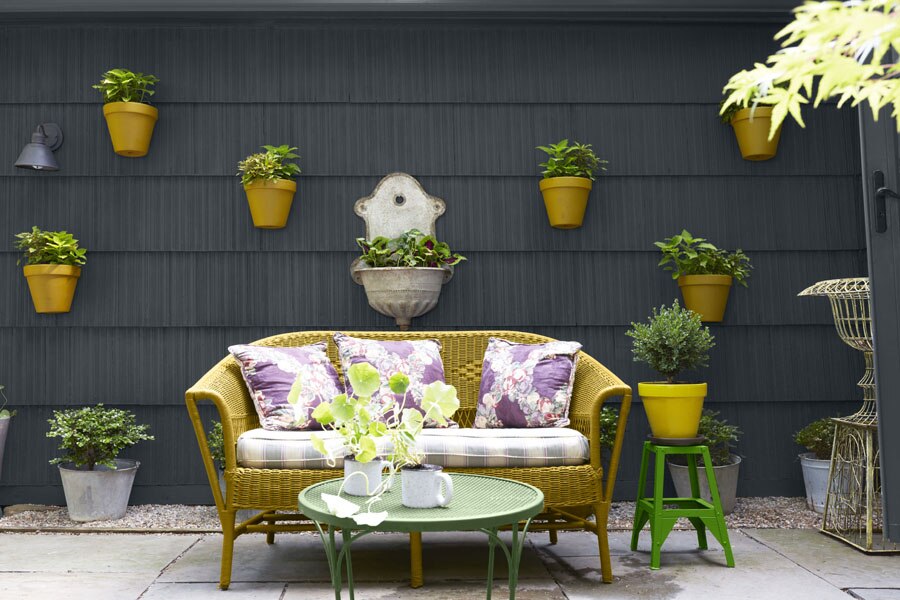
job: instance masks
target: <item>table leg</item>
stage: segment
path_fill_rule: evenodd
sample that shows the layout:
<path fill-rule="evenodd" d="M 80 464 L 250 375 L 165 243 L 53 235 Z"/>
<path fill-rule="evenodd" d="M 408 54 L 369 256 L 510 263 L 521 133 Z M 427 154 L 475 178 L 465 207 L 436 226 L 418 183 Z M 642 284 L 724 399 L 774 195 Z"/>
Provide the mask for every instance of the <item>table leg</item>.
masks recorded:
<path fill-rule="evenodd" d="M 529 517 L 520 531 L 518 523 L 512 524 L 512 542 L 510 548 L 506 547 L 505 543 L 500 539 L 496 529 L 480 529 L 488 535 L 490 551 L 489 556 L 489 574 L 487 598 L 490 600 L 493 577 L 493 564 L 494 548 L 499 547 L 506 556 L 509 572 L 509 600 L 515 600 L 519 566 L 528 528 L 531 522 Z"/>
<path fill-rule="evenodd" d="M 497 529 L 492 529 L 488 535 L 489 550 L 488 557 L 488 571 L 487 586 L 486 599 L 491 600 L 494 574 L 494 568 L 495 550 L 497 534 Z"/>
<path fill-rule="evenodd" d="M 340 553 L 346 562 L 347 576 L 350 600 L 355 600 L 354 595 L 354 580 L 352 567 L 351 550 L 351 544 L 352 540 L 351 535 L 351 531 L 347 530 L 342 530 L 342 537 L 343 541 Z M 340 567 L 337 571 L 340 572 Z"/>
<path fill-rule="evenodd" d="M 341 575 L 341 571 L 338 553 L 336 549 L 336 542 L 335 538 L 334 527 L 329 526 L 327 534 L 323 529 L 321 524 L 316 521 L 312 521 L 320 534 L 320 538 L 323 544 L 330 571 L 331 581 L 335 595 L 335 600 L 341 600 L 341 592 L 342 586 Z"/>

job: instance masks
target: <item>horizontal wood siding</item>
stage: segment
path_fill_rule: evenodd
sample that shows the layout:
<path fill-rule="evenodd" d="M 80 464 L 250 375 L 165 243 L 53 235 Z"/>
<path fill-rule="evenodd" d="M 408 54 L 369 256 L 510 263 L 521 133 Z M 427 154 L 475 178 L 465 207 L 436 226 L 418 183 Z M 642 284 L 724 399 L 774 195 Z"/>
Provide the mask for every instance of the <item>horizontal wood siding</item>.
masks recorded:
<path fill-rule="evenodd" d="M 100 402 L 133 408 L 158 437 L 127 452 L 142 461 L 133 502 L 210 502 L 211 498 L 182 399 L 184 391 L 235 343 L 300 329 L 392 329 L 391 321 L 368 308 L 363 290 L 348 278 L 355 238 L 365 231 L 351 206 L 389 172 L 408 171 L 448 204 L 437 233 L 470 259 L 445 288 L 438 308 L 413 323 L 419 329 L 510 328 L 576 340 L 632 385 L 653 375 L 631 359 L 626 327 L 679 293 L 667 274 L 657 269 L 653 242 L 686 228 L 724 247 L 746 249 L 756 266 L 748 289 L 734 289 L 725 323 L 712 326 L 717 342 L 709 369 L 694 375 L 710 382 L 709 404 L 745 431 L 738 450 L 744 457 L 740 494 L 800 495 L 802 483 L 791 434 L 813 418 L 847 412 L 857 405 L 861 359 L 837 339 L 826 301 L 795 296 L 815 280 L 865 273 L 856 114 L 829 106 L 808 114 L 806 130 L 786 124 L 777 159 L 757 164 L 740 160 L 732 133 L 715 116 L 722 86 L 730 74 L 773 51 L 774 24 L 561 22 L 433 21 L 309 20 L 261 24 L 9 24 L 0 26 L 0 116 L 6 141 L 0 149 L 0 242 L 0 378 L 19 413 L 12 424 L 0 486 L 0 502 L 63 502 L 54 467 L 55 444 L 44 436 L 52 409 Z M 35 315 L 10 239 L 32 225 L 72 231 L 90 251 L 71 314 Z M 538 145 L 566 137 L 593 143 L 610 170 L 595 184 L 583 229 L 567 231 L 549 229 L 537 186 Z M 160 116 L 149 157 L 128 159 L 113 155 L 97 97 L 90 86 L 105 69 L 120 65 L 157 74 Z M 279 231 L 254 230 L 234 171 L 237 161 L 265 142 L 299 145 L 303 172 L 288 227 Z M 65 133 L 58 173 L 31 173 L 11 167 L 35 125 L 55 121 Z M 630 421 L 618 496 L 633 495 L 638 447 L 648 428 L 639 404 Z"/>

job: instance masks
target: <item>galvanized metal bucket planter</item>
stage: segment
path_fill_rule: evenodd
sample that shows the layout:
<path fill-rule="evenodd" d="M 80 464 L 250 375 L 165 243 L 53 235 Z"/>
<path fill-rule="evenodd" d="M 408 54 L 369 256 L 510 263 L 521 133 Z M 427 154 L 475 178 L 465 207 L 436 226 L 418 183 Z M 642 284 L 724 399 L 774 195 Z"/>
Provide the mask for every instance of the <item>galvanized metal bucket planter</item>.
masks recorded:
<path fill-rule="evenodd" d="M 5 445 L 11 420 L 10 416 L 5 418 L 0 418 L 0 475 L 2 475 L 2 469 Z"/>
<path fill-rule="evenodd" d="M 736 504 L 736 494 L 741 458 L 736 455 L 731 455 L 732 464 L 713 467 L 717 485 L 724 514 L 729 514 L 733 511 Z M 692 497 L 688 468 L 687 466 L 669 462 L 668 467 L 674 483 L 678 497 Z M 705 470 L 698 464 L 698 480 L 701 496 L 706 500 L 711 501 L 708 482 Z"/>
<path fill-rule="evenodd" d="M 808 508 L 820 514 L 824 514 L 824 510 L 829 478 L 830 459 L 817 459 L 815 453 L 803 453 L 799 455 L 802 470 L 806 493 L 807 504 Z"/>
<path fill-rule="evenodd" d="M 98 464 L 93 471 L 76 469 L 72 463 L 60 464 L 59 468 L 70 518 L 75 521 L 117 520 L 125 516 L 135 476 L 140 463 L 130 459 L 115 459 L 116 470 Z"/>

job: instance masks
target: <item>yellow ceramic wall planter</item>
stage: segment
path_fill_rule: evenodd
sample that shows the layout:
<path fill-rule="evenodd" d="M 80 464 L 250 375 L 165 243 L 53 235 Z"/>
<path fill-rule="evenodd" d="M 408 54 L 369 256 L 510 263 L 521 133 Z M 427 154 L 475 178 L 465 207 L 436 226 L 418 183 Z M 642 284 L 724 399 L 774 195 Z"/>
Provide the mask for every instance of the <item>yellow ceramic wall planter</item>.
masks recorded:
<path fill-rule="evenodd" d="M 136 102 L 112 102 L 104 105 L 103 110 L 114 149 L 117 154 L 128 157 L 138 157 L 145 156 L 148 152 L 155 124 L 158 119 L 158 110 L 154 107 L 147 104 Z"/>
<path fill-rule="evenodd" d="M 584 177 L 553 177 L 540 180 L 539 187 L 542 193 L 550 225 L 555 228 L 570 229 L 581 227 L 592 185 L 591 179 Z"/>
<path fill-rule="evenodd" d="M 690 384 L 686 383 L 643 382 L 638 384 L 638 389 L 654 437 L 672 439 L 696 438 L 704 401 L 707 391 L 707 383 Z"/>
<path fill-rule="evenodd" d="M 759 106 L 754 110 L 751 120 L 751 108 L 740 109 L 734 116 L 731 121 L 742 156 L 747 161 L 758 161 L 769 160 L 776 155 L 781 132 L 781 126 L 779 126 L 772 140 L 768 139 L 771 122 L 772 108 L 767 106 Z"/>
<path fill-rule="evenodd" d="M 256 181 L 244 185 L 254 226 L 258 228 L 269 229 L 278 229 L 286 226 L 294 195 L 297 189 L 297 182 L 287 179 L 278 179 L 270 181 Z"/>
<path fill-rule="evenodd" d="M 46 264 L 25 266 L 23 270 L 27 281 L 35 309 L 37 313 L 65 313 L 70 311 L 81 268 L 76 266 Z"/>
<path fill-rule="evenodd" d="M 699 314 L 703 322 L 721 322 L 723 319 L 733 278 L 728 275 L 686 275 L 678 278 L 678 284 L 681 290 L 685 307 Z"/>

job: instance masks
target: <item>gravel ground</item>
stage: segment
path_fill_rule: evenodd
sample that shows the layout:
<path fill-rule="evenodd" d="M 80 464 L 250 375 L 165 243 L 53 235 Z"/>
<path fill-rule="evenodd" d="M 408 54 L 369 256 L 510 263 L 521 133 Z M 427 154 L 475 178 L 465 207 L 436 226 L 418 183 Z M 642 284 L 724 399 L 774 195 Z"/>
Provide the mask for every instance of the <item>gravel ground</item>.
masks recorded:
<path fill-rule="evenodd" d="M 82 531 L 115 529 L 119 530 L 160 531 L 216 531 L 220 529 L 216 509 L 210 506 L 160 505 L 131 505 L 124 518 L 119 520 L 78 523 L 69 519 L 65 507 L 38 507 L 18 513 L 16 507 L 10 507 L 0 520 L 0 531 L 22 528 L 64 530 L 68 529 Z M 775 497 L 739 498 L 735 511 L 725 518 L 730 528 L 779 528 L 783 529 L 818 528 L 821 524 L 821 516 L 807 509 L 804 498 Z M 630 530 L 634 511 L 634 502 L 617 502 L 612 505 L 609 520 L 609 530 Z M 690 528 L 689 523 L 683 519 L 675 528 Z"/>

